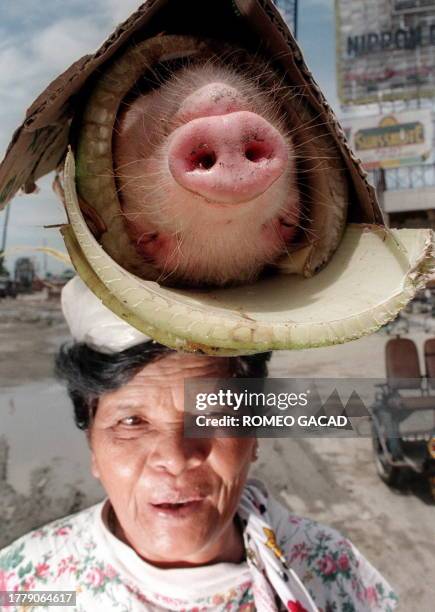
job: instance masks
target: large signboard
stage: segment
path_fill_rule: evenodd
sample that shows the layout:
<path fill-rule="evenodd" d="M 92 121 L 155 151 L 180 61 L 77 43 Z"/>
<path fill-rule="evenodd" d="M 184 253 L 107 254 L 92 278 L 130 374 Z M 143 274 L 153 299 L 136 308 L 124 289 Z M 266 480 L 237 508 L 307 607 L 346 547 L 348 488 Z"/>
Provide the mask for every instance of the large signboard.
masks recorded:
<path fill-rule="evenodd" d="M 409 165 L 421 164 L 430 158 L 432 149 L 433 127 L 430 110 L 420 110 L 391 114 L 384 116 L 364 117 L 344 120 L 342 123 L 348 137 L 350 144 L 357 156 L 361 159 L 366 170 L 372 170 L 378 168 L 391 168 Z"/>
<path fill-rule="evenodd" d="M 407 13 L 411 13 L 420 11 L 424 11 L 435 8 L 435 0 L 391 0 L 393 7 L 393 12 L 402 14 Z"/>
<path fill-rule="evenodd" d="M 335 0 L 336 11 L 337 61 L 338 93 L 340 101 L 345 105 L 435 96 L 435 0 Z"/>

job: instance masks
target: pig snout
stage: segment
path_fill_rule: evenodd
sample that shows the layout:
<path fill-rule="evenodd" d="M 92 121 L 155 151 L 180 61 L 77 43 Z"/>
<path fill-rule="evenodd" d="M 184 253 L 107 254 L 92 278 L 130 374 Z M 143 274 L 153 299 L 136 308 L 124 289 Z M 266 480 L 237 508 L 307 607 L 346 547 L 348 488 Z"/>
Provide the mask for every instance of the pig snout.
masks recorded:
<path fill-rule="evenodd" d="M 232 68 L 220 64 L 217 57 L 213 61 L 183 68 L 160 87 L 126 101 L 121 110 L 114 135 L 114 165 L 122 209 L 128 233 L 142 259 L 160 272 L 159 282 L 186 285 L 221 285 L 252 281 L 269 264 L 285 253 L 300 228 L 301 212 L 296 175 L 296 151 L 280 101 L 261 88 L 256 78 L 245 77 Z M 256 74 L 265 74 L 264 65 L 255 65 Z"/>
<path fill-rule="evenodd" d="M 168 152 L 168 165 L 173 178 L 183 188 L 214 202 L 236 204 L 252 200 L 265 192 L 284 172 L 288 159 L 286 142 L 279 132 L 266 120 L 258 114 L 244 110 L 222 114 L 196 118 L 175 130 L 170 141 Z"/>

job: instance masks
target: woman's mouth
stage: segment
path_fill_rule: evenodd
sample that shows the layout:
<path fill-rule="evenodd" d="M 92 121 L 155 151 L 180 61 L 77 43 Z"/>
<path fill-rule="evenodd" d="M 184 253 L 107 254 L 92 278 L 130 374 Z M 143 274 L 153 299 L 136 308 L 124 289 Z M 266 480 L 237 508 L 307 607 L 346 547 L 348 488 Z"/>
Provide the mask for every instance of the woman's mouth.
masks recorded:
<path fill-rule="evenodd" d="M 198 511 L 203 503 L 204 499 L 202 497 L 175 503 L 164 502 L 160 503 L 149 503 L 153 513 L 162 518 L 170 518 L 179 519 L 189 517 Z"/>

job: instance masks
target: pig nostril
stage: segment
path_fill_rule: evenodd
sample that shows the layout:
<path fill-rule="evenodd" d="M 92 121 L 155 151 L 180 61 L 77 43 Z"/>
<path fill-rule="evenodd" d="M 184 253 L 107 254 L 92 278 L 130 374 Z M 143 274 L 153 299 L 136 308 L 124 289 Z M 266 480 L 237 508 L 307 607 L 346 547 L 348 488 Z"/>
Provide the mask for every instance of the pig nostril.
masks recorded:
<path fill-rule="evenodd" d="M 212 153 L 208 153 L 210 154 L 203 154 L 198 160 L 198 166 L 201 168 L 205 169 L 209 169 L 214 166 L 214 165 L 216 161 L 216 156 Z"/>
<path fill-rule="evenodd" d="M 254 142 L 249 144 L 245 150 L 245 157 L 250 161 L 254 163 L 258 163 L 266 159 L 270 159 L 270 152 L 268 148 L 262 143 L 258 142 Z"/>
<path fill-rule="evenodd" d="M 209 170 L 215 165 L 216 161 L 216 155 L 212 152 L 208 152 L 202 151 L 204 152 L 194 153 L 191 155 L 190 162 L 191 170 L 201 169 L 202 170 Z"/>

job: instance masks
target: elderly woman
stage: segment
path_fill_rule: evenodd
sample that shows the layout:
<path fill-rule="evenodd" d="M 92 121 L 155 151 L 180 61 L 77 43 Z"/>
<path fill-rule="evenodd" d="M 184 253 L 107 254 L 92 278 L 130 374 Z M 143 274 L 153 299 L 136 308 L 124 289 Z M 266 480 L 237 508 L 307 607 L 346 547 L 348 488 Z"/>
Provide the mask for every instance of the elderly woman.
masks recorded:
<path fill-rule="evenodd" d="M 76 343 L 62 349 L 57 358 L 57 371 L 67 384 L 78 426 L 86 432 L 92 456 L 92 471 L 106 490 L 108 498 L 95 506 L 56 521 L 20 538 L 0 554 L 0 574 L 4 590 L 76 591 L 75 611 L 133 610 L 284 610 L 299 611 L 386 611 L 394 609 L 397 600 L 389 585 L 348 540 L 332 529 L 291 513 L 270 496 L 262 482 L 247 479 L 250 467 L 257 457 L 258 443 L 254 438 L 183 438 L 184 380 L 199 378 L 265 378 L 270 354 L 228 358 L 181 354 L 149 340 L 109 312 L 77 277 L 63 291 L 63 308 Z"/>

